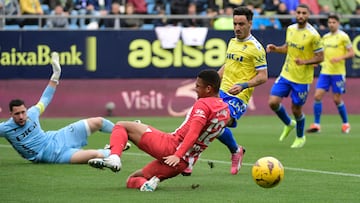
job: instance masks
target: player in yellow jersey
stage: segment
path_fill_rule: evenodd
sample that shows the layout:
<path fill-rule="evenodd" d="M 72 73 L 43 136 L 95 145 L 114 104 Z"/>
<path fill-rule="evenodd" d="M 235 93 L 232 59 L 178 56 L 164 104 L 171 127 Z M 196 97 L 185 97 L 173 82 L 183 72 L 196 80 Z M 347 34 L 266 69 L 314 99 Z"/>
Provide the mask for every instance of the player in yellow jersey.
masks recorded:
<path fill-rule="evenodd" d="M 296 23 L 289 26 L 286 31 L 286 40 L 285 44 L 281 46 L 277 46 L 273 44 L 268 44 L 266 50 L 268 52 L 273 52 L 287 54 L 280 75 L 275 82 L 271 90 L 269 101 L 269 106 L 277 115 L 285 125 L 285 126 L 279 140 L 282 141 L 288 136 L 292 129 L 296 128 L 296 138 L 290 148 L 302 148 L 306 140 L 304 135 L 305 119 L 305 115 L 302 110 L 302 106 L 305 104 L 309 91 L 310 85 L 313 80 L 315 64 L 322 62 L 324 57 L 323 48 L 321 42 L 321 38 L 319 34 L 308 22 L 310 11 L 308 6 L 304 4 L 299 4 L 296 10 Z M 281 103 L 283 98 L 289 96 L 290 94 L 292 101 L 291 109 L 296 120 L 292 120 Z"/>
<path fill-rule="evenodd" d="M 235 38 L 230 39 L 227 50 L 225 63 L 218 72 L 222 78 L 220 90 L 220 96 L 229 106 L 233 123 L 232 123 L 231 127 L 237 127 L 237 121 L 245 112 L 255 87 L 260 85 L 266 82 L 268 78 L 267 67 L 266 54 L 265 50 L 261 44 L 251 33 L 253 12 L 249 9 L 245 7 L 239 7 L 234 9 L 233 18 L 234 30 Z M 231 159 L 232 163 L 231 170 L 232 174 L 236 175 L 241 167 L 243 156 L 245 151 L 242 146 L 238 146 L 230 129 L 226 127 L 223 133 L 218 138 L 221 142 L 227 146 L 231 153 Z"/>
<path fill-rule="evenodd" d="M 232 121 L 231 127 L 237 127 L 237 120 L 245 113 L 250 98 L 254 90 L 254 87 L 262 84 L 266 82 L 268 78 L 266 57 L 266 53 L 263 47 L 251 33 L 253 13 L 251 10 L 245 7 L 239 7 L 234 9 L 233 16 L 233 22 L 235 38 L 230 39 L 227 50 L 225 64 L 220 68 L 218 72 L 221 78 L 220 96 L 229 106 Z M 245 149 L 237 144 L 229 128 L 225 128 L 218 138 L 221 142 L 227 146 L 231 153 L 231 159 L 232 163 L 231 168 L 231 174 L 237 174 L 241 166 Z M 183 175 L 190 175 L 192 171 L 192 165 L 197 161 L 193 159 L 193 162 L 189 163 L 189 167 L 183 172 Z"/>
<path fill-rule="evenodd" d="M 318 79 L 314 97 L 315 100 L 313 108 L 314 112 L 314 122 L 307 131 L 309 133 L 316 132 L 320 132 L 320 119 L 322 111 L 322 99 L 324 95 L 331 87 L 333 94 L 333 100 L 337 108 L 342 120 L 342 127 L 341 131 L 344 133 L 349 133 L 350 129 L 350 125 L 348 121 L 347 113 L 345 105 L 340 95 L 345 93 L 345 77 L 346 75 L 345 60 L 354 57 L 354 52 L 350 38 L 346 33 L 339 29 L 340 24 L 338 15 L 332 14 L 328 16 L 328 25 L 330 32 L 325 34 L 322 39 L 324 47 L 324 62 L 321 64 L 322 68 Z"/>

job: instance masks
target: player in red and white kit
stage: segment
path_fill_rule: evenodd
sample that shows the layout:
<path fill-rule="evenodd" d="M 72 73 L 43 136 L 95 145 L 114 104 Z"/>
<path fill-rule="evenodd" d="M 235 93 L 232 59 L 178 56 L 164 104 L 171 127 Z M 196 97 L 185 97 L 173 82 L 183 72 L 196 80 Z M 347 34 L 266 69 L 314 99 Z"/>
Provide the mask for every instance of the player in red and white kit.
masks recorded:
<path fill-rule="evenodd" d="M 165 133 L 150 126 L 142 123 L 121 121 L 117 123 L 113 129 L 110 139 L 111 156 L 103 159 L 99 158 L 89 160 L 89 165 L 96 168 L 108 168 L 117 173 L 121 168 L 121 163 L 120 158 L 123 150 L 128 140 L 130 140 L 142 150 L 157 159 L 130 175 L 127 181 L 127 188 L 137 188 L 143 191 L 154 191 L 160 181 L 174 177 L 183 172 L 187 167 L 190 160 L 198 158 L 199 154 L 205 150 L 209 145 L 219 134 L 228 123 L 230 119 L 228 105 L 219 98 L 220 78 L 218 74 L 215 70 L 203 70 L 198 75 L 196 82 L 196 90 L 198 98 L 182 124 L 174 133 Z"/>

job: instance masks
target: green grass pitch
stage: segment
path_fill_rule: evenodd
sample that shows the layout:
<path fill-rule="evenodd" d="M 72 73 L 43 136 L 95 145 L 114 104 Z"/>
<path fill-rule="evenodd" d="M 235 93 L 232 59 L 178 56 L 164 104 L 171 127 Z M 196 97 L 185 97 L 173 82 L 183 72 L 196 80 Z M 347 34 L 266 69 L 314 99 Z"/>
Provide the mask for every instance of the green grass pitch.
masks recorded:
<path fill-rule="evenodd" d="M 0 139 L 0 202 L 147 202 L 170 202 L 174 203 L 199 202 L 310 202 L 359 202 L 360 180 L 360 115 L 349 115 L 352 126 L 350 134 L 340 134 L 341 124 L 339 115 L 327 115 L 322 117 L 322 132 L 318 134 L 307 134 L 307 142 L 302 149 L 290 149 L 296 133 L 292 132 L 288 138 L 282 142 L 277 141 L 283 126 L 276 116 L 245 116 L 240 120 L 238 128 L 233 131 L 238 142 L 246 148 L 243 167 L 237 176 L 230 175 L 230 155 L 228 151 L 220 142 L 215 140 L 203 154 L 194 169 L 192 176 L 188 177 L 179 176 L 160 183 L 156 191 L 152 193 L 146 193 L 126 188 L 125 184 L 127 176 L 135 170 L 140 168 L 152 159 L 134 146 L 123 154 L 122 160 L 123 166 L 122 170 L 116 174 L 108 170 L 98 170 L 85 165 L 65 165 L 33 164 L 21 158 L 11 147 L 5 139 Z M 283 181 L 275 188 L 265 189 L 256 185 L 251 176 L 251 166 L 259 158 L 264 156 L 273 156 L 279 159 L 285 167 L 285 175 Z M 145 117 L 143 118 L 109 118 L 114 122 L 121 119 L 126 120 L 139 119 L 165 131 L 172 131 L 182 123 L 183 118 L 157 117 Z M 78 119 L 74 118 L 60 119 L 47 118 L 42 120 L 42 127 L 46 130 L 55 130 Z M 109 140 L 109 135 L 101 133 L 96 133 L 89 138 L 89 145 L 85 148 L 102 148 Z M 308 114 L 306 128 L 313 118 Z M 213 168 L 209 168 L 208 161 L 215 163 Z M 192 184 L 200 184 L 196 189 L 192 189 Z"/>

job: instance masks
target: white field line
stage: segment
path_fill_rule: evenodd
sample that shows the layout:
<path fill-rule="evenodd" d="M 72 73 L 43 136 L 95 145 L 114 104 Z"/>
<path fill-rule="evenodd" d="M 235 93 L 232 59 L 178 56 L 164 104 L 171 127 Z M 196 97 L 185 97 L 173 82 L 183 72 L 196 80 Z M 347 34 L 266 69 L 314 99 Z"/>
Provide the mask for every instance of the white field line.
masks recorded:
<path fill-rule="evenodd" d="M 323 174 L 339 176 L 355 177 L 360 178 L 360 174 L 356 174 L 339 172 L 326 171 L 311 169 L 298 168 L 288 167 L 284 167 L 285 169 L 286 170 L 302 172 L 313 173 Z M 230 165 L 231 163 L 227 161 L 215 160 L 205 159 L 201 159 L 201 157 L 198 161 L 206 162 L 210 161 L 214 163 L 221 164 L 225 164 Z M 125 154 L 135 156 L 150 156 L 144 153 L 139 153 L 125 152 Z M 0 148 L 12 148 L 12 146 L 8 145 L 0 144 Z M 254 164 L 247 163 L 243 163 L 244 166 L 251 166 Z"/>

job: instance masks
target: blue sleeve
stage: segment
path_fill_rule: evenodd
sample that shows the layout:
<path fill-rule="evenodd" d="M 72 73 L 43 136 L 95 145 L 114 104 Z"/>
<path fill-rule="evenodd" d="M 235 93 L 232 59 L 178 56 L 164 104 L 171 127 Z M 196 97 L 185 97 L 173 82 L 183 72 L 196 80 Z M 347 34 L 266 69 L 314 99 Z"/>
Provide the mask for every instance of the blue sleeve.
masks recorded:
<path fill-rule="evenodd" d="M 45 89 L 39 101 L 36 105 L 36 107 L 40 109 L 40 114 L 42 114 L 47 107 L 48 105 L 51 101 L 55 92 L 55 88 L 52 87 L 48 85 Z"/>

